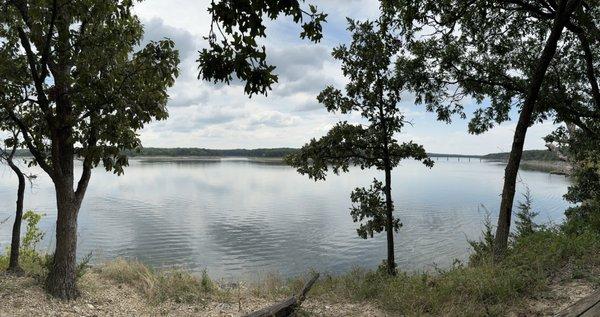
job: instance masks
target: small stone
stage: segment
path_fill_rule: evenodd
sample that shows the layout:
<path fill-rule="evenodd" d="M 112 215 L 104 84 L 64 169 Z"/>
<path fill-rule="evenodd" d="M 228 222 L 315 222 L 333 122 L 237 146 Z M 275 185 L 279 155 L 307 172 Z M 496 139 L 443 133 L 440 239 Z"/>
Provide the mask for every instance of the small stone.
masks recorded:
<path fill-rule="evenodd" d="M 88 308 L 93 310 L 94 309 L 96 308 L 91 304 L 88 303 L 87 306 Z"/>

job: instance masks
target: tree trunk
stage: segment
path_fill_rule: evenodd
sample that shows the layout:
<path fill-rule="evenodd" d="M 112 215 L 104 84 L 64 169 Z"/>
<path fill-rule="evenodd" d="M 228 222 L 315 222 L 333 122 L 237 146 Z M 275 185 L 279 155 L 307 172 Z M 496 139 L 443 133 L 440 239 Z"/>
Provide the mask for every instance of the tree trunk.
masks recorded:
<path fill-rule="evenodd" d="M 15 219 L 13 227 L 12 236 L 10 256 L 8 271 L 13 273 L 20 274 L 23 272 L 19 264 L 20 239 L 22 218 L 23 214 L 24 194 L 26 183 L 25 177 L 21 170 L 15 165 L 11 158 L 7 160 L 9 165 L 14 172 L 18 178 L 18 186 L 16 206 Z"/>
<path fill-rule="evenodd" d="M 72 185 L 55 183 L 57 203 L 56 242 L 56 247 L 51 270 L 48 277 L 46 285 L 49 293 L 54 296 L 61 299 L 73 299 L 77 297 L 79 293 L 76 287 L 76 273 L 77 225 L 77 218 L 80 205 L 75 203 L 74 195 Z"/>
<path fill-rule="evenodd" d="M 516 188 L 516 182 L 526 135 L 528 127 L 532 124 L 532 116 L 546 72 L 556 52 L 557 44 L 562 34 L 562 32 L 571 14 L 578 5 L 579 1 L 569 1 L 554 21 L 551 31 L 533 74 L 528 92 L 523 105 L 521 111 L 517 125 L 515 129 L 512 147 L 506 168 L 497 228 L 494 243 L 494 254 L 497 259 L 501 259 L 507 247 L 510 231 L 511 218 L 512 210 Z"/>
<path fill-rule="evenodd" d="M 385 185 L 386 207 L 386 222 L 387 244 L 387 269 L 389 275 L 396 275 L 396 268 L 394 250 L 394 246 L 393 207 L 392 199 L 391 194 L 391 168 L 389 167 L 389 163 L 386 163 L 385 178 Z"/>
<path fill-rule="evenodd" d="M 77 219 L 81 200 L 77 196 L 73 188 L 74 182 L 74 147 L 70 139 L 73 130 L 68 126 L 57 131 L 52 146 L 54 151 L 53 160 L 53 167 L 55 171 L 53 179 L 56 194 L 57 210 L 56 233 L 56 247 L 52 267 L 47 280 L 47 289 L 50 294 L 61 299 L 75 299 L 79 294 L 76 285 L 76 261 L 77 239 Z M 70 112 L 65 108 L 61 108 L 61 111 Z"/>

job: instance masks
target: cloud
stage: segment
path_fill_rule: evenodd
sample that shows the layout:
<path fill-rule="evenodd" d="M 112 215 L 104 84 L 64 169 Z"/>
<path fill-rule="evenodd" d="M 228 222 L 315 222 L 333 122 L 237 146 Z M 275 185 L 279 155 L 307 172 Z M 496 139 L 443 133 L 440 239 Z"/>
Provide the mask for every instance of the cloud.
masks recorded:
<path fill-rule="evenodd" d="M 152 1 L 145 1 L 138 3 L 134 6 L 134 12 L 144 20 L 150 20 L 153 18 L 161 18 L 167 24 L 173 27 L 183 29 L 197 36 L 202 36 L 207 34 L 210 28 L 210 24 L 211 18 L 207 11 L 207 9 L 212 0 L 154 0 Z"/>
<path fill-rule="evenodd" d="M 378 0 L 332 0 L 317 2 L 319 9 L 329 14 L 325 25 L 323 40 L 317 44 L 298 38 L 301 28 L 288 17 L 281 17 L 274 21 L 267 21 L 267 38 L 260 41 L 266 48 L 269 63 L 275 65 L 279 80 L 267 97 L 254 95 L 251 99 L 243 93 L 243 84 L 236 79 L 230 85 L 209 83 L 198 79 L 197 51 L 207 45 L 203 37 L 208 34 L 211 19 L 206 11 L 210 0 L 153 0 L 137 4 L 134 11 L 139 15 L 145 26 L 145 42 L 170 37 L 176 44 L 181 56 L 180 75 L 175 84 L 169 91 L 170 99 L 168 104 L 170 118 L 165 121 L 151 123 L 140 133 L 144 146 L 181 147 L 240 148 L 301 146 L 313 137 L 317 138 L 325 134 L 337 121 L 362 122 L 358 114 L 344 115 L 328 113 L 316 100 L 317 94 L 329 84 L 343 90 L 346 80 L 342 75 L 339 62 L 332 58 L 330 52 L 336 46 L 349 41 L 346 16 L 361 20 L 377 17 L 379 5 Z M 413 140 L 424 145 L 428 151 L 480 154 L 510 149 L 515 122 L 507 122 L 480 136 L 468 135 L 465 120 L 458 120 L 449 125 L 437 121 L 434 114 L 426 112 L 423 106 L 414 106 L 414 97 L 407 93 L 399 107 L 413 126 L 407 125 L 399 136 L 401 141 Z M 538 124 L 531 128 L 527 137 L 526 148 L 543 148 L 542 137 L 554 128 L 551 124 Z M 465 105 L 467 110 L 474 108 L 472 101 L 466 101 L 470 105 Z"/>
<path fill-rule="evenodd" d="M 294 111 L 302 112 L 305 111 L 313 111 L 323 109 L 325 109 L 323 105 L 317 102 L 316 98 L 314 101 L 308 101 L 299 105 L 295 107 L 294 106 Z"/>
<path fill-rule="evenodd" d="M 165 24 L 164 20 L 158 17 L 154 17 L 149 20 L 143 22 L 144 26 L 144 42 L 146 43 L 150 41 L 158 41 L 167 38 L 172 39 L 180 53 L 181 60 L 185 60 L 191 57 L 195 57 L 201 43 L 201 39 L 195 36 L 190 32 L 184 29 Z"/>
<path fill-rule="evenodd" d="M 330 49 L 323 45 L 304 44 L 300 45 L 291 45 L 287 47 L 273 49 L 269 51 L 268 62 L 277 66 L 277 72 L 279 76 L 291 80 L 297 80 L 303 77 L 303 74 L 312 70 L 318 69 L 322 69 L 324 64 L 330 57 Z"/>
<path fill-rule="evenodd" d="M 290 45 L 285 48 L 274 49 L 269 57 L 269 62 L 276 66 L 276 72 L 279 77 L 278 83 L 273 87 L 272 94 L 284 98 L 295 95 L 303 95 L 298 98 L 302 99 L 306 96 L 310 96 L 310 103 L 316 102 L 316 97 L 323 89 L 329 85 L 343 85 L 344 79 L 339 68 L 339 63 L 332 58 L 330 54 L 332 48 L 321 45 L 305 44 L 299 45 Z M 317 109 L 320 107 L 304 107 L 297 104 L 296 109 L 301 108 L 305 111 Z M 308 104 L 303 100 L 301 104 Z"/>
<path fill-rule="evenodd" d="M 267 112 L 255 113 L 249 118 L 247 122 L 247 126 L 249 130 L 254 130 L 258 128 L 265 127 L 287 127 L 297 125 L 301 118 L 291 115 L 276 111 L 269 111 Z"/>
<path fill-rule="evenodd" d="M 191 106 L 178 108 L 171 111 L 169 120 L 156 123 L 153 124 L 152 129 L 156 132 L 163 132 L 167 131 L 180 132 L 189 132 L 201 129 L 215 125 L 219 125 L 232 122 L 237 119 L 243 117 L 245 113 L 242 111 L 237 110 L 233 107 L 221 106 Z"/>

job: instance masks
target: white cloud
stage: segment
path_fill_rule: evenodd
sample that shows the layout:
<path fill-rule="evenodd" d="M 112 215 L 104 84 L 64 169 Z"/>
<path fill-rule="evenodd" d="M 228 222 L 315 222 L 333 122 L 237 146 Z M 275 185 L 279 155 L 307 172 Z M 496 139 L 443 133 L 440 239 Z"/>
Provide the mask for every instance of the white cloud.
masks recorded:
<path fill-rule="evenodd" d="M 469 154 L 477 155 L 498 152 L 509 152 L 511 149 L 514 131 L 516 123 L 512 122 L 506 122 L 481 135 L 476 135 L 468 134 L 466 128 L 457 130 L 450 125 L 438 122 L 432 122 L 431 126 L 436 126 L 436 132 L 427 132 L 427 129 L 416 129 L 407 128 L 405 133 L 402 134 L 402 138 L 407 140 L 411 139 L 418 143 L 423 144 L 429 152 L 438 153 Z M 545 144 L 542 138 L 555 128 L 557 127 L 551 123 L 533 125 L 528 131 L 524 149 L 543 149 Z"/>
<path fill-rule="evenodd" d="M 135 6 L 135 11 L 145 24 L 146 40 L 158 40 L 167 37 L 174 41 L 181 54 L 180 76 L 169 92 L 171 98 L 169 103 L 170 119 L 150 124 L 140 133 L 144 146 L 176 147 L 244 148 L 289 146 L 298 147 L 314 137 L 320 137 L 339 120 L 361 122 L 358 115 L 345 116 L 328 113 L 316 100 L 317 94 L 327 85 L 333 85 L 341 89 L 346 81 L 342 74 L 338 63 L 330 56 L 332 47 L 350 39 L 346 30 L 346 15 L 358 19 L 377 17 L 379 1 L 375 0 L 342 0 L 314 1 L 320 9 L 329 14 L 322 43 L 315 44 L 299 39 L 300 27 L 284 17 L 268 23 L 268 37 L 265 41 L 269 61 L 275 65 L 279 80 L 267 97 L 255 96 L 250 100 L 243 92 L 243 86 L 236 80 L 230 85 L 208 83 L 197 79 L 197 52 L 207 44 L 204 39 L 210 28 L 210 17 L 206 11 L 210 0 L 148 0 Z M 451 126 L 435 121 L 435 116 L 425 112 L 422 107 L 414 106 L 412 97 L 408 95 L 400 106 L 407 119 L 413 121 L 415 126 L 406 126 L 401 136 L 403 140 L 413 139 L 433 152 L 473 153 L 478 154 L 510 149 L 514 122 L 506 123 L 481 136 L 467 135 L 465 122 L 460 120 Z M 543 148 L 542 137 L 552 129 L 552 125 L 544 124 L 531 127 L 526 144 L 527 148 Z"/>

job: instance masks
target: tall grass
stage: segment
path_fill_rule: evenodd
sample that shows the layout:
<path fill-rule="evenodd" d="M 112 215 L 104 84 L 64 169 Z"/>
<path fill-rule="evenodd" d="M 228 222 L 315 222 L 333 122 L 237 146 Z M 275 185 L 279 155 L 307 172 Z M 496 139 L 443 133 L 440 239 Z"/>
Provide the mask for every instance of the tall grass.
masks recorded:
<path fill-rule="evenodd" d="M 128 284 L 135 288 L 151 302 L 156 304 L 168 301 L 172 301 L 178 303 L 203 303 L 216 289 L 205 271 L 200 278 L 186 272 L 177 270 L 171 271 L 160 271 L 154 270 L 139 262 L 135 261 L 128 261 L 120 259 L 105 264 L 99 268 L 100 275 L 120 283 Z"/>
<path fill-rule="evenodd" d="M 600 270 L 600 233 L 589 232 L 576 236 L 568 235 L 558 228 L 543 228 L 523 236 L 515 237 L 505 259 L 498 263 L 492 261 L 491 249 L 482 248 L 469 264 L 457 262 L 450 268 L 431 273 L 408 273 L 400 272 L 396 277 L 391 277 L 381 271 L 373 271 L 357 269 L 339 276 L 325 276 L 317 283 L 311 292 L 310 297 L 335 302 L 345 301 L 370 302 L 392 314 L 412 316 L 430 315 L 439 316 L 505 316 L 510 311 L 526 310 L 526 300 L 546 296 L 546 292 L 553 283 L 583 278 L 598 285 L 597 274 Z M 303 280 L 293 279 L 287 282 L 287 292 L 297 291 Z"/>

